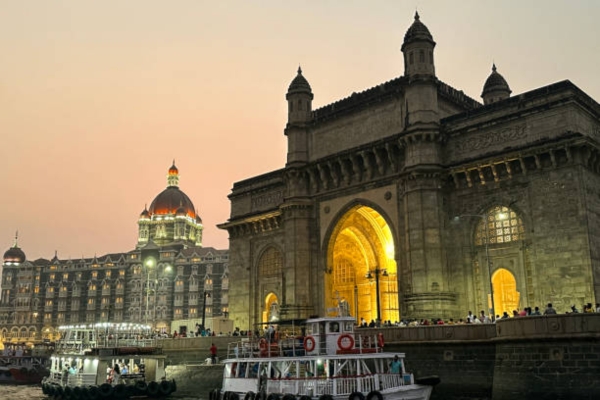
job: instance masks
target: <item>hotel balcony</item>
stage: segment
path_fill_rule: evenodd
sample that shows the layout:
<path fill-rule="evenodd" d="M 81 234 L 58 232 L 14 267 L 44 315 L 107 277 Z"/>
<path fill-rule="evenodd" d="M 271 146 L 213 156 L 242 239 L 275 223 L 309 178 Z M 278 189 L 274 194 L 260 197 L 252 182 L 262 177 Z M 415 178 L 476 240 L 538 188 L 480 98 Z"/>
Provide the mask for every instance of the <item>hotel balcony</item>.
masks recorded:
<path fill-rule="evenodd" d="M 123 295 L 125 293 L 125 289 L 123 288 L 116 288 L 116 294 L 119 295 Z"/>
<path fill-rule="evenodd" d="M 45 305 L 44 308 L 44 312 L 52 312 L 54 307 L 53 305 Z"/>
<path fill-rule="evenodd" d="M 62 311 L 63 312 L 67 311 L 67 306 L 65 305 L 59 305 L 58 307 L 58 311 Z"/>
<path fill-rule="evenodd" d="M 189 291 L 192 292 L 197 292 L 199 288 L 199 286 L 197 285 L 190 285 L 189 287 Z"/>
<path fill-rule="evenodd" d="M 68 294 L 68 292 L 66 291 L 59 291 L 59 298 L 66 298 Z"/>
<path fill-rule="evenodd" d="M 124 308 L 124 304 L 122 303 L 116 303 L 114 306 L 115 309 L 122 309 Z"/>
<path fill-rule="evenodd" d="M 79 290 L 74 290 L 72 293 L 72 297 L 80 297 L 81 295 L 81 291 Z"/>
<path fill-rule="evenodd" d="M 85 308 L 89 311 L 93 311 L 96 310 L 96 305 L 94 304 L 87 304 L 87 308 Z"/>
<path fill-rule="evenodd" d="M 109 288 L 107 289 L 102 289 L 102 296 L 110 296 L 111 292 L 111 289 Z"/>

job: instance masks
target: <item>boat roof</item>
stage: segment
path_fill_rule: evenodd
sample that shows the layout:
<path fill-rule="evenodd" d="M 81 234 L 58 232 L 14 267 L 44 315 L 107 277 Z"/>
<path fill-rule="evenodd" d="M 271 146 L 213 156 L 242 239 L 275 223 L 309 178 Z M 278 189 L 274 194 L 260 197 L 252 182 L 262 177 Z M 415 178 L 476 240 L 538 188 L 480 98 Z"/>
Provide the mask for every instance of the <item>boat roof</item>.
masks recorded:
<path fill-rule="evenodd" d="M 254 363 L 267 362 L 271 361 L 276 362 L 306 361 L 327 359 L 332 360 L 367 359 L 380 359 L 393 358 L 397 356 L 400 358 L 405 358 L 405 353 L 379 352 L 380 353 L 334 354 L 325 354 L 290 357 L 291 356 L 250 357 L 244 357 L 223 359 L 223 364 L 232 363 L 247 362 Z"/>

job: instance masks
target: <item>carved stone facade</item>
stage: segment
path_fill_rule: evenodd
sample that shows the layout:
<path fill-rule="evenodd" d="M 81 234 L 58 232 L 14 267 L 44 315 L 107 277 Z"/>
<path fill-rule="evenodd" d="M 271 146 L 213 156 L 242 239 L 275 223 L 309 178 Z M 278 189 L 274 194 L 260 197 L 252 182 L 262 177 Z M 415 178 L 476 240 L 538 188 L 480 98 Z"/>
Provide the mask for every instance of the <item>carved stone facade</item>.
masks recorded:
<path fill-rule="evenodd" d="M 239 325 L 250 328 L 273 319 L 267 310 L 277 301 L 281 318 L 299 318 L 314 314 L 324 315 L 345 302 L 356 319 L 464 318 L 468 310 L 501 313 L 552 302 L 563 313 L 571 305 L 600 301 L 600 105 L 569 81 L 563 81 L 510 97 L 511 91 L 495 66 L 483 89 L 485 105 L 436 79 L 433 52 L 436 42 L 417 14 L 402 43 L 405 67 L 404 75 L 316 110 L 312 110 L 313 91 L 300 69 L 288 89 L 287 164 L 280 170 L 235 183 L 230 197 L 231 209 L 230 219 L 219 226 L 230 234 L 230 313 Z M 265 281 L 260 273 L 267 253 L 280 255 L 281 272 Z"/>

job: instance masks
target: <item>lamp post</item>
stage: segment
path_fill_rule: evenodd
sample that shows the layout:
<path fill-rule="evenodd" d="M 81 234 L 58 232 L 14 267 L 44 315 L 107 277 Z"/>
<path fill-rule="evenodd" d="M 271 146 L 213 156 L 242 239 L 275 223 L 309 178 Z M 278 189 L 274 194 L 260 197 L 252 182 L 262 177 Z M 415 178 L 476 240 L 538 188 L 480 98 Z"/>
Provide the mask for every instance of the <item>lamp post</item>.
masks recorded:
<path fill-rule="evenodd" d="M 145 262 L 146 272 L 147 277 L 146 284 L 146 299 L 145 318 L 145 322 L 146 326 L 148 322 L 149 304 L 149 299 L 150 289 L 149 285 L 150 279 L 150 269 L 154 267 L 155 263 L 155 261 L 154 257 L 148 257 Z"/>
<path fill-rule="evenodd" d="M 489 234 L 488 219 L 491 214 L 487 213 L 488 214 L 463 214 L 455 217 L 455 220 L 459 221 L 461 217 L 472 217 L 481 218 L 483 221 L 483 226 L 485 234 L 485 253 L 486 261 L 488 272 L 490 290 L 491 308 L 491 317 L 492 321 L 495 321 L 495 315 L 494 292 L 492 278 L 492 266 L 490 261 L 489 250 Z M 503 219 L 507 217 L 502 213 L 498 213 L 498 219 Z"/>
<path fill-rule="evenodd" d="M 377 318 L 377 322 L 381 324 L 381 320 L 380 297 L 380 292 L 379 275 L 388 276 L 387 270 L 376 267 L 373 271 L 369 270 L 365 276 L 365 278 L 369 279 L 373 279 L 373 273 L 374 275 L 375 282 L 376 284 L 376 296 Z"/>
<path fill-rule="evenodd" d="M 205 324 L 206 306 L 206 301 L 207 297 L 210 298 L 210 293 L 206 291 L 204 291 L 203 294 L 203 306 L 201 330 L 205 330 Z"/>

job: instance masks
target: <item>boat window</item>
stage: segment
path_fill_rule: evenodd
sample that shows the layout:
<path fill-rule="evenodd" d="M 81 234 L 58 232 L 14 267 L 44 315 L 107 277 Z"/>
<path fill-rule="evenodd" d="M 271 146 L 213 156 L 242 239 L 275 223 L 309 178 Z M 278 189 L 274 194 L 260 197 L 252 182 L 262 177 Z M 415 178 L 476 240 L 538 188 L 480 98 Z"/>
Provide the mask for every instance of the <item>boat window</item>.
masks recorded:
<path fill-rule="evenodd" d="M 339 324 L 336 322 L 331 322 L 330 325 L 330 332 L 335 333 L 339 332 Z"/>
<path fill-rule="evenodd" d="M 355 325 L 351 322 L 346 322 L 345 325 L 344 331 L 347 332 L 352 332 L 353 330 L 353 325 Z"/>

